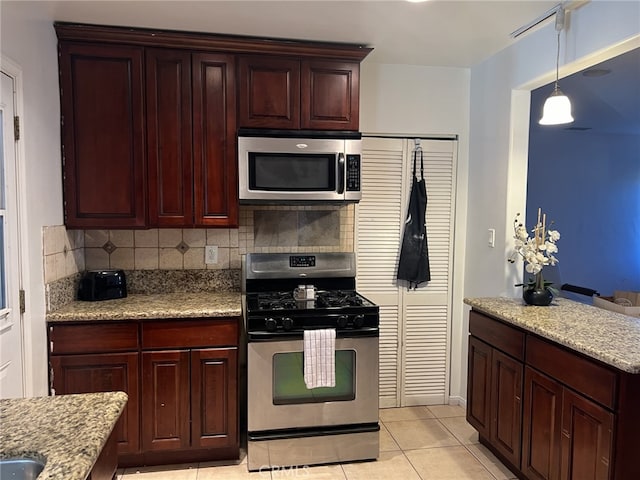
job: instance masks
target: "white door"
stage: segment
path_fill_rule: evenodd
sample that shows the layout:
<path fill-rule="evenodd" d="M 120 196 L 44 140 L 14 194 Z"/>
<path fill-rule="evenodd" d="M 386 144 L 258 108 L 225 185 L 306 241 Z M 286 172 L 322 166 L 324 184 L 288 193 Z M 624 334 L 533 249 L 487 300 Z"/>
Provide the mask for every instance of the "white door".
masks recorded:
<path fill-rule="evenodd" d="M 16 140 L 14 134 L 14 79 L 3 72 L 1 73 L 0 120 L 1 135 L 0 156 L 0 398 L 24 397 L 22 320 L 20 310 L 20 257 L 18 235 L 17 185 L 16 168 Z"/>
<path fill-rule="evenodd" d="M 380 359 L 379 398 L 381 407 L 387 407 L 447 403 L 449 394 L 449 352 L 451 320 L 453 253 L 453 232 L 455 213 L 455 178 L 457 151 L 457 142 L 453 140 L 421 140 L 424 157 L 424 171 L 428 199 L 426 217 L 429 254 L 432 280 L 409 292 L 406 285 L 399 285 L 396 276 L 404 222 L 406 216 L 412 176 L 412 152 L 415 141 L 405 138 L 364 137 L 362 161 L 362 199 L 357 208 L 357 289 L 380 306 Z M 417 173 L 420 178 L 420 163 L 418 159 Z"/>

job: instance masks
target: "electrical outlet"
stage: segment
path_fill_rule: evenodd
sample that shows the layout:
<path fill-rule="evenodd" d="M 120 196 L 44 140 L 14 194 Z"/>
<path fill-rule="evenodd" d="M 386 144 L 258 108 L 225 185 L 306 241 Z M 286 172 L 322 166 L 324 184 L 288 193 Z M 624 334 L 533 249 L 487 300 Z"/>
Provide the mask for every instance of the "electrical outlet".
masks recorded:
<path fill-rule="evenodd" d="M 205 245 L 205 264 L 214 264 L 218 263 L 218 247 L 216 246 L 207 245 L 206 247 Z"/>

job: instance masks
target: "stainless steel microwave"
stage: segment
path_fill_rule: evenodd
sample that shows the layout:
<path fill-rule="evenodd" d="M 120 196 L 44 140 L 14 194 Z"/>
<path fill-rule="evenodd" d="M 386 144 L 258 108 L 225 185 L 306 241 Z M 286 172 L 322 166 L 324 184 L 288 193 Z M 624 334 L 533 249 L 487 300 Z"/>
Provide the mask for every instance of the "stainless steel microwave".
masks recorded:
<path fill-rule="evenodd" d="M 238 142 L 239 199 L 241 203 L 261 203 L 356 202 L 361 199 L 361 135 L 357 132 L 334 132 L 306 131 L 302 132 L 282 131 L 257 131 L 239 130 Z"/>

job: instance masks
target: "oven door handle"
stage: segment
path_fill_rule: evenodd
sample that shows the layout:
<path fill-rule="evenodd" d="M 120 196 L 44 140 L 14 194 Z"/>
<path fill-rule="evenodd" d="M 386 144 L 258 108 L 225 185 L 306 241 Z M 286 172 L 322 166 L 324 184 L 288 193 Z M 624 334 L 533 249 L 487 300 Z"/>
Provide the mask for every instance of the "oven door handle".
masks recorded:
<path fill-rule="evenodd" d="M 247 332 L 247 340 L 250 342 L 274 341 L 287 340 L 302 340 L 304 335 L 300 332 Z M 365 327 L 357 330 L 338 330 L 336 333 L 336 339 L 349 338 L 356 338 L 379 337 L 379 327 Z"/>

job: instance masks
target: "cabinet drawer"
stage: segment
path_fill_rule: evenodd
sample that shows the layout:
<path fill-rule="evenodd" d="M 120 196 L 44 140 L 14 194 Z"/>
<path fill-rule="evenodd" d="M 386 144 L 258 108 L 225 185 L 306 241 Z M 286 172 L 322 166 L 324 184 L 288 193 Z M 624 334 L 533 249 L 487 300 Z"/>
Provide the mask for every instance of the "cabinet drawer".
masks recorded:
<path fill-rule="evenodd" d="M 469 330 L 472 335 L 477 337 L 494 347 L 519 360 L 524 360 L 524 354 L 525 336 L 524 332 L 479 313 L 475 311 L 471 311 L 469 317 Z"/>
<path fill-rule="evenodd" d="M 611 370 L 590 360 L 568 350 L 554 345 L 530 334 L 527 338 L 527 347 L 526 362 L 533 367 L 610 409 L 615 409 L 617 384 L 617 374 Z"/>
<path fill-rule="evenodd" d="M 238 346 L 238 338 L 239 318 L 217 318 L 215 319 L 154 321 L 142 323 L 142 348 L 147 349 L 178 348 L 184 348 L 214 346 Z"/>
<path fill-rule="evenodd" d="M 49 336 L 51 348 L 51 354 L 72 354 L 131 351 L 139 349 L 138 336 L 138 325 L 134 323 L 123 323 L 113 324 L 60 324 L 50 325 Z"/>

